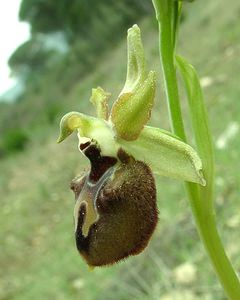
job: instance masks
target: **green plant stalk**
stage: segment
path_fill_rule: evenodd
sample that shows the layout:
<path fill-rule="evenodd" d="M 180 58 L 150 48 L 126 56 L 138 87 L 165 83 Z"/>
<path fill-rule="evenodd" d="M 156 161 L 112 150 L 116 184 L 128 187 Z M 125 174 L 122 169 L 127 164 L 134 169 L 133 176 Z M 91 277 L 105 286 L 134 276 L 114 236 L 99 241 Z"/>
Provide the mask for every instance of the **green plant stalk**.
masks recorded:
<path fill-rule="evenodd" d="M 156 12 L 158 22 L 159 26 L 160 48 L 160 57 L 162 64 L 163 71 L 165 83 L 167 98 L 168 108 L 170 115 L 171 125 L 172 131 L 180 137 L 184 142 L 186 139 L 183 122 L 181 115 L 181 110 L 179 101 L 175 101 L 175 99 L 179 99 L 177 83 L 173 57 L 175 36 L 172 32 L 172 25 L 171 20 L 168 16 L 173 14 L 173 10 L 170 10 L 171 8 L 167 9 L 166 5 L 161 5 L 161 1 L 157 0 L 153 0 L 153 2 Z M 160 20 L 164 23 L 163 29 L 160 24 Z M 169 0 L 163 0 L 166 2 Z M 168 79 L 171 78 L 171 80 Z"/>
<path fill-rule="evenodd" d="M 227 296 L 231 299 L 235 300 L 240 299 L 240 284 L 237 276 L 228 258 L 227 257 L 216 227 L 215 214 L 212 199 L 203 198 L 204 190 L 201 190 L 197 184 L 189 183 L 185 184 L 190 204 L 197 228 L 208 255 L 223 287 Z M 168 104 L 172 129 L 174 133 L 186 142 L 186 137 L 184 129 L 180 105 L 176 72 L 174 61 L 174 50 L 175 46 L 172 42 L 176 40 L 174 29 L 172 26 L 171 19 L 174 14 L 173 9 L 173 2 L 168 0 L 152 0 L 154 6 L 159 27 L 159 34 L 160 42 L 159 46 L 160 50 L 160 58 L 162 66 L 165 84 L 166 95 Z M 205 193 L 211 197 L 212 197 L 212 193 Z"/>

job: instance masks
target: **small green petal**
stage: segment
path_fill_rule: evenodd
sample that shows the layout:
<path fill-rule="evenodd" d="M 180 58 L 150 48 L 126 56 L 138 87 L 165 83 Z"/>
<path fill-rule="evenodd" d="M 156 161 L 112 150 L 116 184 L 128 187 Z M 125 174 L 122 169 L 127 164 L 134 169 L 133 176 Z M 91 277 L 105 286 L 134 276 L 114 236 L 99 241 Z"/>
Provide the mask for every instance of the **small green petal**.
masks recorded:
<path fill-rule="evenodd" d="M 114 129 L 116 130 L 117 136 L 129 141 L 137 139 L 140 133 L 144 126 L 150 118 L 154 100 L 155 95 L 156 83 L 156 79 L 155 72 L 151 71 L 147 78 L 135 93 L 125 93 L 121 95 L 114 105 L 112 109 L 111 116 L 111 120 L 114 125 Z"/>
<path fill-rule="evenodd" d="M 95 106 L 97 115 L 100 118 L 107 120 L 108 118 L 108 104 L 107 102 L 111 94 L 106 92 L 100 87 L 99 87 L 95 89 L 92 89 L 92 95 L 90 99 L 90 102 Z"/>
<path fill-rule="evenodd" d="M 143 161 L 150 166 L 154 173 L 164 176 L 187 181 L 198 183 L 204 186 L 206 183 L 202 173 L 202 163 L 194 149 L 190 146 L 159 129 L 147 126 L 145 126 L 137 140 L 129 142 L 122 139 L 118 139 L 118 142 L 124 150 L 134 157 L 135 159 Z"/>

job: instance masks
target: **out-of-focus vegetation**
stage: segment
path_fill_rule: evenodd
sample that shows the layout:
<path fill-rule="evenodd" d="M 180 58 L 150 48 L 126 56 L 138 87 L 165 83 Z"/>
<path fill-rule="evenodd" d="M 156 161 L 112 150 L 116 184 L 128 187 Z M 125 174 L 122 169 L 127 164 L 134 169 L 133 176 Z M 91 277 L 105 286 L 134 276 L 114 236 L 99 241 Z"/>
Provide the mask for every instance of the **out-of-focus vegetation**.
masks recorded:
<path fill-rule="evenodd" d="M 18 110 L 10 125 L 7 121 L 13 113 L 11 105 L 5 106 L 0 114 L 0 133 L 5 136 L 13 127 L 25 125 L 29 127 L 43 122 L 50 123 L 62 112 L 61 106 L 74 85 L 79 82 L 85 76 L 98 67 L 100 61 L 106 58 L 106 51 L 110 52 L 126 35 L 126 30 L 144 16 L 153 14 L 151 1 L 126 0 L 122 1 L 105 0 L 101 1 L 91 0 L 69 0 L 53 1 L 43 0 L 39 1 L 27 0 L 22 0 L 19 13 L 20 20 L 29 22 L 31 29 L 31 39 L 19 46 L 11 56 L 9 60 L 9 65 L 14 76 L 18 78 L 21 83 L 25 85 L 25 91 L 18 98 L 13 110 Z M 28 112 L 28 107 L 34 103 L 35 107 L 30 115 Z M 21 117 L 27 110 L 27 115 L 22 123 Z M 111 70 L 108 75 L 111 76 Z"/>
<path fill-rule="evenodd" d="M 206 256 L 195 229 L 181 183 L 163 178 L 157 178 L 160 219 L 159 225 L 149 246 L 141 255 L 131 258 L 112 267 L 96 269 L 91 273 L 78 254 L 74 243 L 72 214 L 74 199 L 68 185 L 71 179 L 88 165 L 78 151 L 76 138 L 72 137 L 65 143 L 57 146 L 58 123 L 61 116 L 72 109 L 91 114 L 95 112 L 88 102 L 92 87 L 102 86 L 106 91 L 112 92 L 112 102 L 124 84 L 126 69 L 126 29 L 137 22 L 142 30 L 143 41 L 149 65 L 158 71 L 158 80 L 162 82 L 158 54 L 158 34 L 150 1 L 141 0 L 107 1 L 74 0 L 44 1 L 23 0 L 20 11 L 20 18 L 31 23 L 32 39 L 19 47 L 12 55 L 9 62 L 13 72 L 25 85 L 25 90 L 14 103 L 0 102 L 0 190 L 1 200 L 0 223 L 1 246 L 0 257 L 0 299 L 44 299 L 125 300 L 133 299 L 142 300 L 191 299 L 218 300 L 224 299 L 223 293 Z M 239 75 L 240 63 L 239 59 L 240 45 L 239 25 L 240 9 L 239 1 L 235 0 L 230 4 L 224 0 L 214 1 L 201 0 L 185 5 L 181 31 L 179 54 L 183 53 L 196 67 L 200 73 L 215 141 L 217 169 L 216 186 L 216 206 L 220 232 L 235 267 L 240 273 L 240 215 L 239 211 L 240 177 L 238 167 L 240 148 L 239 136 L 240 128 Z M 167 111 L 160 83 L 155 108 L 151 121 L 153 125 L 168 129 Z M 187 112 L 183 103 L 183 112 L 187 119 Z"/>

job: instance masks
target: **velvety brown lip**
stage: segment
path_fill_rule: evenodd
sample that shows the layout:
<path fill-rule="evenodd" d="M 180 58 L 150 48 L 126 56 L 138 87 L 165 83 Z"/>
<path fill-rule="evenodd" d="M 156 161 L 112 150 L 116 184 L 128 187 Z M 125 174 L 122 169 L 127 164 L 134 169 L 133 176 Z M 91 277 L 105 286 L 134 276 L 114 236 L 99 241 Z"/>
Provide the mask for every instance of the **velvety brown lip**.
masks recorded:
<path fill-rule="evenodd" d="M 89 176 L 90 181 L 95 182 L 97 182 L 106 171 L 117 163 L 117 159 L 113 157 L 107 156 L 101 156 L 101 152 L 97 146 L 93 144 L 88 144 L 87 147 L 85 142 L 85 147 L 83 153 L 84 151 L 85 156 L 89 159 L 91 164 L 91 168 Z"/>
<path fill-rule="evenodd" d="M 82 151 L 88 147 L 91 143 L 89 140 L 88 142 L 80 144 L 80 146 L 79 147 L 81 151 Z"/>
<path fill-rule="evenodd" d="M 79 207 L 76 211 L 75 217 L 77 221 L 75 228 L 75 236 L 77 249 L 90 266 L 100 266 L 112 264 L 131 255 L 135 255 L 139 253 L 146 247 L 153 232 L 156 226 L 158 218 L 158 213 L 156 203 L 156 191 L 155 182 L 149 167 L 142 162 L 137 161 L 122 150 L 118 151 L 118 164 L 116 165 L 117 159 L 112 157 L 102 157 L 101 152 L 96 145 L 90 145 L 84 149 L 84 154 L 90 159 L 91 165 L 91 169 L 86 174 L 83 180 L 76 180 L 73 182 L 75 195 L 80 203 Z M 85 198 L 87 194 L 91 197 L 87 201 L 92 201 L 98 215 L 95 221 L 93 217 L 92 223 L 89 227 L 87 234 L 84 234 L 83 229 L 84 224 L 88 211 Z"/>

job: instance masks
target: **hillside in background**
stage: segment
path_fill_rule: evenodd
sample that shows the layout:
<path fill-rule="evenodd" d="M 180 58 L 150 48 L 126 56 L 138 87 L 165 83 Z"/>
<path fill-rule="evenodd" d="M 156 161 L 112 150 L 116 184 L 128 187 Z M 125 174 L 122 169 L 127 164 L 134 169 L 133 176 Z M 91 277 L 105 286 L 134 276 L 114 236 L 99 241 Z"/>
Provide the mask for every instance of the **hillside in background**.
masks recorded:
<path fill-rule="evenodd" d="M 0 144 L 0 157 L 8 156 L 9 154 L 25 147 L 26 141 L 31 139 L 28 128 L 38 127 L 39 124 L 48 126 L 54 123 L 62 113 L 68 100 L 69 96 L 76 85 L 79 85 L 81 81 L 99 67 L 101 61 L 106 60 L 106 53 L 117 47 L 119 43 L 125 36 L 127 29 L 135 22 L 146 16 L 153 14 L 153 9 L 150 1 L 140 0 L 125 0 L 121 1 L 107 0 L 98 1 L 94 0 L 69 0 L 53 1 L 43 0 L 39 1 L 31 0 L 22 0 L 19 15 L 21 21 L 29 22 L 31 33 L 30 39 L 18 47 L 11 56 L 8 63 L 12 73 L 18 80 L 18 85 L 0 98 L 0 133 L 2 137 Z M 17 138 L 18 143 L 13 143 L 12 138 Z"/>
<path fill-rule="evenodd" d="M 76 135 L 61 145 L 56 144 L 59 119 L 68 111 L 75 110 L 94 115 L 94 110 L 88 101 L 92 88 L 99 86 L 112 93 L 111 102 L 115 100 L 123 85 L 126 74 L 126 29 L 137 22 L 141 29 L 145 51 L 149 67 L 158 71 L 158 89 L 151 124 L 169 130 L 167 111 L 163 91 L 163 84 L 158 54 L 158 39 L 157 26 L 149 8 L 143 7 L 144 12 L 137 17 L 133 16 L 118 28 L 119 39 L 111 41 L 115 31 L 102 19 L 96 26 L 102 26 L 106 32 L 106 48 L 98 55 L 96 49 L 98 44 L 91 41 L 96 51 L 91 53 L 87 50 L 76 50 L 77 38 L 70 35 L 67 40 L 68 52 L 48 48 L 51 59 L 47 61 L 44 68 L 32 73 L 23 69 L 17 73 L 25 78 L 26 90 L 14 103 L 0 103 L 0 193 L 1 197 L 0 226 L 1 245 L 0 260 L 0 299 L 20 300 L 33 299 L 135 300 L 170 300 L 187 299 L 221 300 L 226 299 L 210 265 L 194 226 L 182 183 L 161 177 L 156 178 L 158 189 L 158 200 L 160 219 L 157 229 L 149 246 L 142 254 L 108 268 L 97 268 L 90 272 L 75 248 L 73 233 L 73 214 L 74 198 L 69 186 L 70 180 L 88 166 L 77 149 Z M 240 272 L 240 215 L 239 211 L 240 177 L 238 160 L 240 151 L 240 91 L 239 78 L 240 62 L 239 58 L 240 48 L 239 20 L 240 14 L 240 2 L 233 0 L 230 4 L 223 0 L 215 1 L 200 0 L 185 5 L 179 40 L 179 52 L 195 65 L 200 75 L 210 119 L 210 123 L 213 133 L 216 152 L 216 209 L 219 229 L 228 253 L 236 269 Z M 184 94 L 182 94 L 183 112 L 187 122 L 188 118 Z M 89 54 L 93 59 L 85 69 L 84 65 Z M 31 35 L 36 36 L 36 27 Z M 189 125 L 188 134 L 192 133 Z M 138 1 L 134 1 L 135 8 Z"/>

